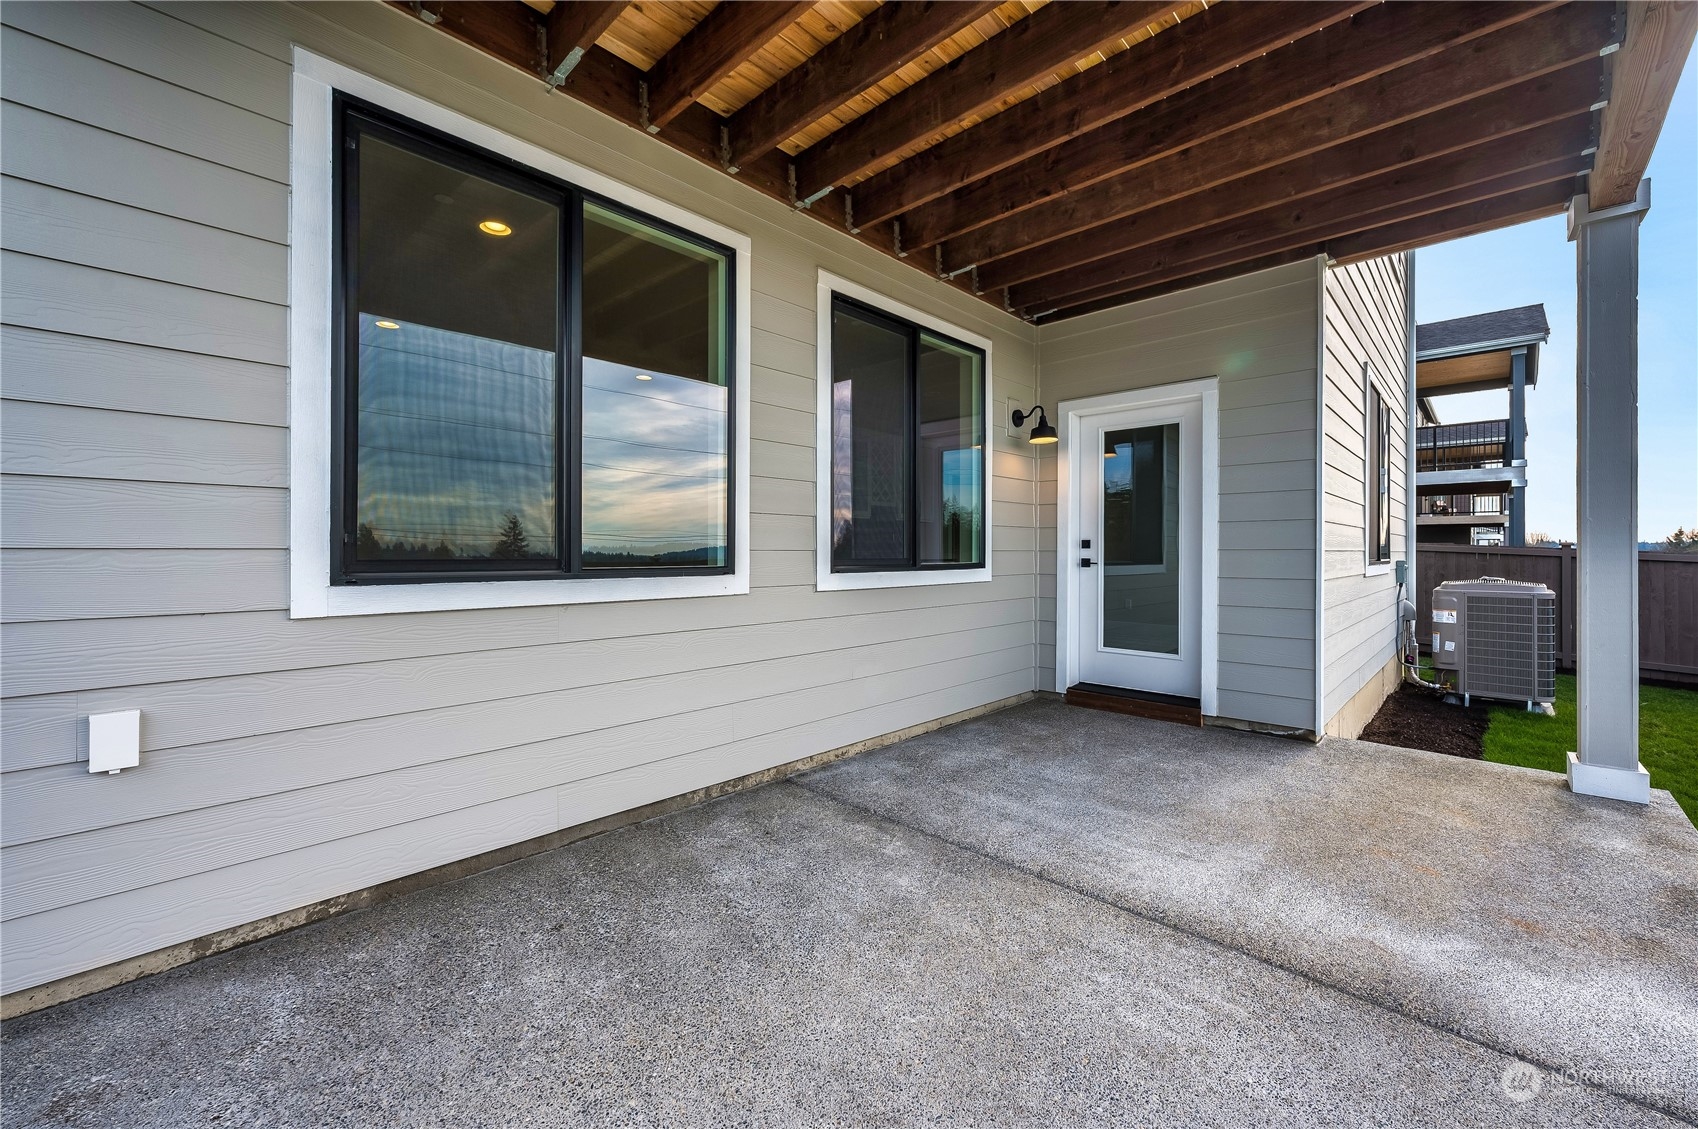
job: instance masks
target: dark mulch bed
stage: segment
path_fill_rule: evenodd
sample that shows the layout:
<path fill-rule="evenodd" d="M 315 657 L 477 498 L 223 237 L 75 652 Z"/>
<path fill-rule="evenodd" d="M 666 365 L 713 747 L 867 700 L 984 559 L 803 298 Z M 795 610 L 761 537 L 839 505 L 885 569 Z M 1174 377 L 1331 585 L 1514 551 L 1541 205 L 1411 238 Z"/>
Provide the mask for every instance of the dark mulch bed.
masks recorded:
<path fill-rule="evenodd" d="M 1363 740 L 1480 760 L 1483 753 L 1483 737 L 1489 723 L 1487 707 L 1476 705 L 1467 708 L 1445 703 L 1438 695 L 1404 684 L 1385 700 L 1377 714 L 1359 736 Z"/>

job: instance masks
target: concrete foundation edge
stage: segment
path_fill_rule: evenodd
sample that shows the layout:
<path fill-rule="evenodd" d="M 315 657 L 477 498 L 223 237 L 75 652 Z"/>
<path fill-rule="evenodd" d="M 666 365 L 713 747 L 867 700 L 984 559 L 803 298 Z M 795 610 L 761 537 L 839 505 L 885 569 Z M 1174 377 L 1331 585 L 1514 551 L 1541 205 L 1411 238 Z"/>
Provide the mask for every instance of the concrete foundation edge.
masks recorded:
<path fill-rule="evenodd" d="M 1402 676 L 1402 665 L 1398 656 L 1395 655 L 1376 671 L 1328 721 L 1325 730 L 1326 735 L 1355 740 L 1372 720 L 1387 697 L 1396 691 Z"/>
<path fill-rule="evenodd" d="M 1030 701 L 1036 694 L 1025 692 L 676 796 L 284 912 L 0 997 L 0 1020 L 12 1019 L 349 912 L 368 908 L 415 891 L 451 882 L 550 850 L 720 797 L 773 782 L 794 774 Z"/>

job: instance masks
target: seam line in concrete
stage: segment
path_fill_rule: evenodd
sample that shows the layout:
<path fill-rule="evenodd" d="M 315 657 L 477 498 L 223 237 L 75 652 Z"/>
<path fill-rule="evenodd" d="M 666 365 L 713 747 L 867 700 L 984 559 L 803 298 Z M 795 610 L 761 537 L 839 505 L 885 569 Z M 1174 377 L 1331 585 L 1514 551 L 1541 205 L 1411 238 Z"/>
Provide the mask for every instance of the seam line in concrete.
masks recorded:
<path fill-rule="evenodd" d="M 1573 1071 L 1409 1012 L 1383 1000 L 1321 978 L 1308 971 L 1240 947 L 1183 924 L 1128 906 L 1017 862 L 1013 862 L 938 833 L 915 826 L 874 809 L 807 785 L 794 775 L 781 781 L 814 796 L 857 812 L 877 822 L 896 827 L 947 846 L 995 866 L 1078 896 L 1123 914 L 1272 968 L 1326 991 L 1337 993 L 1439 1034 L 1536 1067 L 1549 1074 L 1570 1078 Z M 1578 1077 L 1574 1084 L 1688 1125 L 1698 1125 L 1697 1121 L 1683 1113 L 1652 1101 Z"/>

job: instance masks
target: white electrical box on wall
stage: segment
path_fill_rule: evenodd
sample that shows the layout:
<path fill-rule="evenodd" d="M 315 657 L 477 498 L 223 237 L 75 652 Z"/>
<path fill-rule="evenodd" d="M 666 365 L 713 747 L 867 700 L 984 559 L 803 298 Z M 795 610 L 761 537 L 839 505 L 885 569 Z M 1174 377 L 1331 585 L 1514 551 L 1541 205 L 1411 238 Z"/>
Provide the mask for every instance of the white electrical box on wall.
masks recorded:
<path fill-rule="evenodd" d="M 122 769 L 139 766 L 140 709 L 88 715 L 88 728 L 89 772 L 115 774 Z"/>

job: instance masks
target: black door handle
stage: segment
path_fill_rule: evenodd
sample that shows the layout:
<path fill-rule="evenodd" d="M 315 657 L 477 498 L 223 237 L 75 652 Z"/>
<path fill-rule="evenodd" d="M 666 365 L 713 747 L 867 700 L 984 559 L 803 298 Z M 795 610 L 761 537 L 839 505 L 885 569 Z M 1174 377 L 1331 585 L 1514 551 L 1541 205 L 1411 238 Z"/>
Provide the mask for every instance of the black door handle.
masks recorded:
<path fill-rule="evenodd" d="M 1087 568 L 1092 567 L 1093 561 L 1089 558 L 1080 558 L 1080 567 Z"/>

